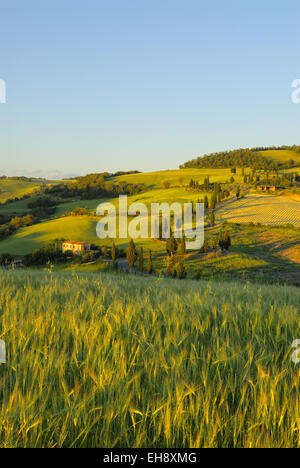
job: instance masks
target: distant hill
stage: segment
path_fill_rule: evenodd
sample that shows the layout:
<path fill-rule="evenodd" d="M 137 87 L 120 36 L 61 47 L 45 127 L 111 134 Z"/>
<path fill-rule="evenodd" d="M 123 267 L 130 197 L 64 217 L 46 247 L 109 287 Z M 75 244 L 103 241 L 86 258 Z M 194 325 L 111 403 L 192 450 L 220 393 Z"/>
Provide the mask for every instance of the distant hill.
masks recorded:
<path fill-rule="evenodd" d="M 180 166 L 180 168 L 217 168 L 240 167 L 269 168 L 272 169 L 280 168 L 285 169 L 299 166 L 300 162 L 300 146 L 294 146 L 290 147 L 286 146 L 280 147 L 256 148 L 240 149 L 229 151 L 214 153 L 193 159 Z"/>
<path fill-rule="evenodd" d="M 286 165 L 288 162 L 288 165 L 292 166 L 296 165 L 299 166 L 300 164 L 300 150 L 286 149 L 282 149 L 278 150 L 266 150 L 258 152 L 258 154 L 262 156 L 278 162 L 282 165 Z M 289 164 L 293 161 L 294 161 L 295 164 Z"/>
<path fill-rule="evenodd" d="M 16 202 L 25 198 L 31 197 L 43 187 L 55 185 L 64 181 L 29 178 L 25 177 L 10 177 L 0 176 L 0 204 Z"/>
<path fill-rule="evenodd" d="M 8 200 L 12 200 L 17 198 L 21 198 L 27 195 L 29 196 L 33 194 L 35 190 L 39 188 L 41 184 L 41 181 L 34 181 L 18 179 L 0 179 L 0 203 L 4 203 Z"/>

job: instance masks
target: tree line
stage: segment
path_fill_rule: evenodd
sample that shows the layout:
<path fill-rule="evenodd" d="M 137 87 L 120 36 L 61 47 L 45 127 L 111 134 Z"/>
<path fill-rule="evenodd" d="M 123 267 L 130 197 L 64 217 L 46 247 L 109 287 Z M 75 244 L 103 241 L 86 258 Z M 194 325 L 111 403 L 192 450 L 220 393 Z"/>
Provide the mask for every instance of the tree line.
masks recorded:
<path fill-rule="evenodd" d="M 45 188 L 45 194 L 47 195 L 64 198 L 75 198 L 83 200 L 93 199 L 103 197 L 115 197 L 122 194 L 127 195 L 132 195 L 140 193 L 145 189 L 144 184 L 132 184 L 122 181 L 115 183 L 112 181 L 107 181 L 107 177 L 105 173 L 101 173 L 99 174 L 89 174 L 79 178 L 72 182 L 62 183 Z"/>
<path fill-rule="evenodd" d="M 267 168 L 275 170 L 277 168 L 291 168 L 297 165 L 296 161 L 292 160 L 282 163 L 275 161 L 258 153 L 264 151 L 277 149 L 279 148 L 247 148 L 245 149 L 239 149 L 230 151 L 218 152 L 198 157 L 180 165 L 180 168 L 221 168 L 244 167 L 250 167 L 258 169 L 267 169 Z M 296 152 L 300 152 L 300 146 L 293 146 L 291 147 L 280 147 L 279 149 L 290 150 Z"/>

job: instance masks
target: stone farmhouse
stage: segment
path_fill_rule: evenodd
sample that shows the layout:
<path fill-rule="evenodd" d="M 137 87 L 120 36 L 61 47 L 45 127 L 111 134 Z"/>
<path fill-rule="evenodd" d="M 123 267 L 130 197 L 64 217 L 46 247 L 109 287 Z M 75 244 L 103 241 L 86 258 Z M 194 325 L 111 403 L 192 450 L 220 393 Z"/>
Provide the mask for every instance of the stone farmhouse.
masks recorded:
<path fill-rule="evenodd" d="M 268 192 L 275 192 L 277 189 L 277 187 L 273 185 L 274 186 L 270 185 L 259 185 L 257 188 L 258 190 Z"/>
<path fill-rule="evenodd" d="M 62 244 L 62 251 L 63 253 L 68 252 L 72 252 L 74 256 L 75 255 L 79 255 L 90 251 L 90 246 L 91 245 L 86 242 L 82 241 L 64 241 Z"/>

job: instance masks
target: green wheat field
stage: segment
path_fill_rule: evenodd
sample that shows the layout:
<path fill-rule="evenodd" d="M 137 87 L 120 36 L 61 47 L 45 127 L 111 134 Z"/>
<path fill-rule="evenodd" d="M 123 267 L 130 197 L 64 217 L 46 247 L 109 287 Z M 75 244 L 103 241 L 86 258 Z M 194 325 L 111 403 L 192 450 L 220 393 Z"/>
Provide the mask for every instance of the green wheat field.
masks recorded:
<path fill-rule="evenodd" d="M 299 306 L 300 290 L 291 286 L 262 286 L 250 284 L 184 281 L 140 277 L 127 274 L 54 272 L 47 271 L 0 271 L 1 290 L 0 295 L 0 337 L 7 344 L 7 365 L 0 365 L 0 447 L 300 447 L 300 366 L 292 363 L 292 342 L 300 336 Z"/>

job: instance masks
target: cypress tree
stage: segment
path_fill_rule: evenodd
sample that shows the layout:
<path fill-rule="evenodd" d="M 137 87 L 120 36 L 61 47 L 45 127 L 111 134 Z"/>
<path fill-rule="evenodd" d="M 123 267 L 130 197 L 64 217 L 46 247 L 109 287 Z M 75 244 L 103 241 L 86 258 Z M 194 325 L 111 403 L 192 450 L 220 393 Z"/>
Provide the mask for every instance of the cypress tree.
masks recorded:
<path fill-rule="evenodd" d="M 186 273 L 184 265 L 182 261 L 179 261 L 176 267 L 176 274 L 178 279 L 184 279 L 186 277 Z"/>
<path fill-rule="evenodd" d="M 205 237 L 204 241 L 203 248 L 204 253 L 207 253 L 209 249 L 209 245 L 207 240 Z"/>
<path fill-rule="evenodd" d="M 116 249 L 114 241 L 112 245 L 111 256 L 113 263 L 115 263 L 116 259 Z"/>
<path fill-rule="evenodd" d="M 221 231 L 219 235 L 219 245 L 222 251 L 227 250 L 228 250 L 231 245 L 231 239 L 228 233 L 229 232 L 225 232 L 225 233 Z"/>
<path fill-rule="evenodd" d="M 185 236 L 183 235 L 181 242 L 181 253 L 183 256 L 186 252 L 186 245 Z"/>
<path fill-rule="evenodd" d="M 148 254 L 147 267 L 147 271 L 150 275 L 152 272 L 152 256 L 151 249 L 149 249 Z"/>
<path fill-rule="evenodd" d="M 227 231 L 226 233 L 225 231 L 224 238 L 225 249 L 228 250 L 231 245 L 231 239 Z"/>
<path fill-rule="evenodd" d="M 142 273 L 144 269 L 144 259 L 143 248 L 141 248 L 139 252 L 139 269 Z"/>
<path fill-rule="evenodd" d="M 167 256 L 166 260 L 167 268 L 167 272 L 169 276 L 176 276 L 176 266 L 177 260 L 175 256 Z"/>
<path fill-rule="evenodd" d="M 132 239 L 131 238 L 127 251 L 126 256 L 127 262 L 131 270 L 133 268 L 135 263 L 137 259 L 136 248 L 135 250 L 135 245 Z"/>
<path fill-rule="evenodd" d="M 104 246 L 102 250 L 102 254 L 105 259 L 109 258 L 109 252 L 107 246 Z"/>
<path fill-rule="evenodd" d="M 177 242 L 173 235 L 167 240 L 166 247 L 167 252 L 169 255 L 173 255 L 176 251 L 178 246 L 177 243 Z"/>

